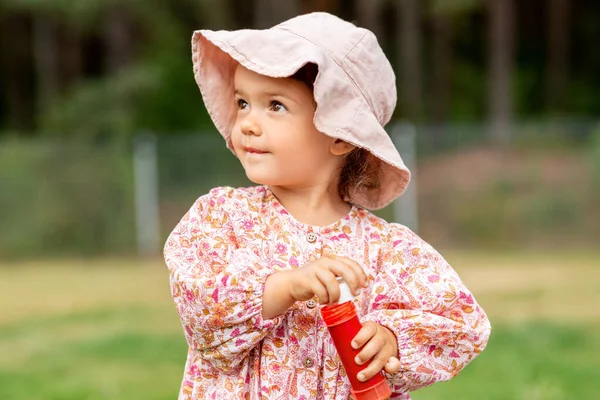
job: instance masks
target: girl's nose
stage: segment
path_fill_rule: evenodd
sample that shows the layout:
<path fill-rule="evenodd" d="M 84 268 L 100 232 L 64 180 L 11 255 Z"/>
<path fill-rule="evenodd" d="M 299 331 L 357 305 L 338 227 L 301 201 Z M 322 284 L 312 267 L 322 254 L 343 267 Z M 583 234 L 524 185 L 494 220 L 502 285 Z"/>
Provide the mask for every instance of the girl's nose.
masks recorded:
<path fill-rule="evenodd" d="M 255 117 L 248 115 L 243 120 L 240 126 L 241 131 L 244 135 L 248 135 L 259 136 L 263 133 L 258 122 Z"/>

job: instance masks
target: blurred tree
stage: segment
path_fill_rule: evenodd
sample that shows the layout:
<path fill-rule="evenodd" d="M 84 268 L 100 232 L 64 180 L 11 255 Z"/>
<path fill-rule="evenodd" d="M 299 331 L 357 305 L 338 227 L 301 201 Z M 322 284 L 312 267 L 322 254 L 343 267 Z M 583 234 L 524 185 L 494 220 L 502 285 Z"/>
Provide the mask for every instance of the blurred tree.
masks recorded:
<path fill-rule="evenodd" d="M 488 33 L 488 60 L 489 64 L 488 87 L 490 134 L 493 140 L 498 143 L 508 142 L 511 129 L 512 117 L 512 83 L 511 79 L 514 59 L 514 0 L 487 0 L 489 18 Z"/>
<path fill-rule="evenodd" d="M 1 0 L 0 8 L 0 136 L 11 130 L 36 134 L 43 131 L 90 137 L 129 135 L 134 131 L 148 128 L 159 131 L 190 130 L 210 126 L 191 73 L 189 37 L 194 29 L 231 29 L 270 26 L 299 13 L 321 10 L 331 12 L 373 31 L 391 59 L 398 76 L 399 101 L 398 114 L 421 123 L 490 118 L 490 133 L 498 140 L 504 140 L 515 109 L 527 116 L 556 112 L 590 116 L 598 115 L 600 107 L 595 94 L 600 88 L 599 52 L 594 51 L 600 8 L 595 2 L 556 0 L 525 2 L 510 0 L 347 0 L 256 0 L 251 2 L 234 0 Z M 513 20 L 517 14 L 524 22 L 516 27 Z M 517 57 L 514 40 L 519 34 L 519 52 Z M 487 35 L 478 34 L 487 28 Z"/>
<path fill-rule="evenodd" d="M 235 20 L 237 10 L 246 9 L 251 11 L 247 1 L 243 3 L 239 0 L 178 0 L 183 4 L 188 12 L 188 15 L 192 17 L 189 22 L 193 25 L 191 29 L 213 29 L 217 30 L 224 29 L 237 29 L 240 27 Z M 201 26 L 197 25 L 200 20 Z"/>
<path fill-rule="evenodd" d="M 380 43 L 383 41 L 383 35 L 382 22 L 380 16 L 381 6 L 382 0 L 356 0 L 356 15 L 359 25 L 373 32 Z"/>
<path fill-rule="evenodd" d="M 338 0 L 313 0 L 309 2 L 309 12 L 318 11 L 324 11 L 337 14 L 339 11 L 339 4 Z"/>
<path fill-rule="evenodd" d="M 234 24 L 232 29 L 249 28 L 254 27 L 254 16 L 255 6 L 251 7 L 248 6 L 248 2 L 245 0 L 229 0 L 229 5 L 227 8 L 230 12 L 230 17 Z"/>
<path fill-rule="evenodd" d="M 565 102 L 567 90 L 569 67 L 570 20 L 570 15 L 571 5 L 569 0 L 549 0 L 547 5 L 548 29 L 547 52 L 546 96 L 546 101 L 548 109 L 555 112 L 565 111 Z"/>
<path fill-rule="evenodd" d="M 452 95 L 453 77 L 455 73 L 454 65 L 457 30 L 464 16 L 468 15 L 481 8 L 482 0 L 455 0 L 450 2 L 446 0 L 432 0 L 429 4 L 429 17 L 431 21 L 431 40 L 430 49 L 431 75 L 430 88 L 425 92 L 429 94 L 426 100 L 430 108 L 430 118 L 435 126 L 434 132 L 441 135 L 445 124 L 450 118 Z"/>
<path fill-rule="evenodd" d="M 254 14 L 255 22 L 255 28 L 260 29 L 268 28 L 277 24 L 285 20 L 293 17 L 299 14 L 299 4 L 297 0 L 288 0 L 284 1 L 278 0 L 255 0 Z"/>
<path fill-rule="evenodd" d="M 52 13 L 44 12 L 39 12 L 33 16 L 33 52 L 35 60 L 37 83 L 37 112 L 40 113 L 47 111 L 48 107 L 56 100 L 60 89 L 59 70 L 60 66 L 59 61 L 59 27 Z"/>
<path fill-rule="evenodd" d="M 132 30 L 132 25 L 126 5 L 114 3 L 108 5 L 104 15 L 103 27 L 104 31 L 106 53 L 105 57 L 106 71 L 110 74 L 116 73 L 131 63 L 134 57 Z"/>
<path fill-rule="evenodd" d="M 9 66 L 17 61 L 11 59 L 6 70 L 15 68 L 15 74 L 27 82 L 34 82 L 39 86 L 35 94 L 16 86 L 7 99 L 10 108 L 20 107 L 25 111 L 18 113 L 20 125 L 13 123 L 13 127 L 26 128 L 20 121 L 32 121 L 31 116 L 39 116 L 38 130 L 53 135 L 63 135 L 85 139 L 113 136 L 127 137 L 140 129 L 178 130 L 207 125 L 208 120 L 195 84 L 190 63 L 190 37 L 192 29 L 186 23 L 196 28 L 209 21 L 188 20 L 189 15 L 196 15 L 198 19 L 211 18 L 216 14 L 226 17 L 228 13 L 202 12 L 203 7 L 214 8 L 214 1 L 172 0 L 168 2 L 157 0 L 132 0 L 118 3 L 114 0 L 92 0 L 85 2 L 70 0 L 39 0 L 35 2 L 22 2 L 18 0 L 5 0 L 4 6 L 14 15 L 20 12 L 41 23 L 34 28 L 15 26 L 10 29 L 22 29 L 36 33 L 31 40 L 25 33 L 17 36 L 29 40 L 29 53 L 35 54 L 35 62 L 26 63 L 37 67 L 30 73 L 21 65 Z M 35 112 L 27 112 L 27 106 L 20 106 L 18 92 L 48 106 Z M 86 74 L 87 80 L 78 79 L 82 72 Z M 70 70 L 75 76 L 68 76 Z"/>
<path fill-rule="evenodd" d="M 5 130 L 12 131 L 30 132 L 33 127 L 33 117 L 36 106 L 32 100 L 34 95 L 33 81 L 29 78 L 33 73 L 32 67 L 34 63 L 31 46 L 31 19 L 24 13 L 5 13 L 0 13 L 0 78 L 4 78 L 0 82 L 1 89 L 0 94 L 1 100 L 0 118 L 4 119 L 3 123 Z"/>
<path fill-rule="evenodd" d="M 446 121 L 448 117 L 452 89 L 453 37 L 454 32 L 453 23 L 455 16 L 454 12 L 443 8 L 443 5 L 448 3 L 437 0 L 432 3 L 433 35 L 433 42 L 431 47 L 432 57 L 432 80 L 431 117 L 433 122 L 438 125 Z"/>
<path fill-rule="evenodd" d="M 81 28 L 77 27 L 74 27 L 62 36 L 61 58 L 62 62 L 61 78 L 63 81 L 63 85 L 68 87 L 80 83 L 83 77 L 84 60 L 83 47 Z"/>
<path fill-rule="evenodd" d="M 415 122 L 420 120 L 422 116 L 422 77 L 421 73 L 422 69 L 421 50 L 422 39 L 421 26 L 421 9 L 419 0 L 399 0 L 397 3 L 398 18 L 399 22 L 397 32 L 398 38 L 397 42 L 400 48 L 398 54 L 399 58 L 397 64 L 400 69 L 400 101 L 401 111 L 404 116 Z"/>

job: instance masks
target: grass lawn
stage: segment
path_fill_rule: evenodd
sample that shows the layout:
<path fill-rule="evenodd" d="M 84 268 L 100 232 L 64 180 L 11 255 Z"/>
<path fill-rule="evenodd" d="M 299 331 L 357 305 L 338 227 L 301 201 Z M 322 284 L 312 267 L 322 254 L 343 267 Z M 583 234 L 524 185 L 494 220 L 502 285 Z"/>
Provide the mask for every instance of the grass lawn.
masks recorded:
<path fill-rule="evenodd" d="M 169 295 L 167 271 L 159 262 L 102 261 L 41 262 L 0 265 L 0 400 L 176 399 L 187 349 L 180 325 Z M 416 400 L 437 399 L 599 399 L 600 393 L 600 254 L 512 254 L 503 256 L 486 254 L 452 253 L 447 256 L 488 313 L 493 323 L 492 337 L 485 352 L 453 380 L 418 391 L 413 395 Z"/>

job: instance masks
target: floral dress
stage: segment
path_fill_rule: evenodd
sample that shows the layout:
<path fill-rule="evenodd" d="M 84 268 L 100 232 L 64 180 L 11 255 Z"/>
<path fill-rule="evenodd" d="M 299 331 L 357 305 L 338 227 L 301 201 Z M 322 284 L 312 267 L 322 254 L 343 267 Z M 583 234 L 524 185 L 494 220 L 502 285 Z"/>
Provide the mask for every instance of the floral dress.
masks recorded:
<path fill-rule="evenodd" d="M 392 399 L 410 399 L 409 392 L 434 383 L 452 378 L 485 348 L 490 332 L 490 324 L 485 314 L 456 273 L 434 249 L 406 227 L 380 219 L 364 209 L 353 207 L 346 217 L 329 226 L 321 227 L 301 223 L 289 214 L 266 186 L 237 189 L 225 187 L 214 189 L 198 199 L 168 237 L 164 251 L 165 260 L 170 272 L 171 290 L 189 347 L 179 399 L 349 399 L 351 387 L 320 313 L 316 299 L 296 303 L 284 314 L 268 320 L 262 319 L 262 295 L 267 277 L 275 272 L 298 268 L 324 255 L 333 254 L 349 257 L 362 265 L 369 279 L 369 286 L 354 300 L 361 321 L 374 321 L 392 330 L 397 336 L 401 371 L 385 375 L 393 391 Z"/>

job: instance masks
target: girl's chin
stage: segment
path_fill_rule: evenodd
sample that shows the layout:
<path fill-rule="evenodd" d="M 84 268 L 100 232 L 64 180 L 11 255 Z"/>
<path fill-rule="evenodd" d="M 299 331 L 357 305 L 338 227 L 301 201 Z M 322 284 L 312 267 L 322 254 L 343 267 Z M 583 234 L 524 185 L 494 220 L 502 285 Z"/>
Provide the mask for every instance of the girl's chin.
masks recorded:
<path fill-rule="evenodd" d="M 265 185 L 269 186 L 278 185 L 278 181 L 275 177 L 264 174 L 255 173 L 246 170 L 246 175 L 249 180 L 255 184 L 260 185 Z"/>

